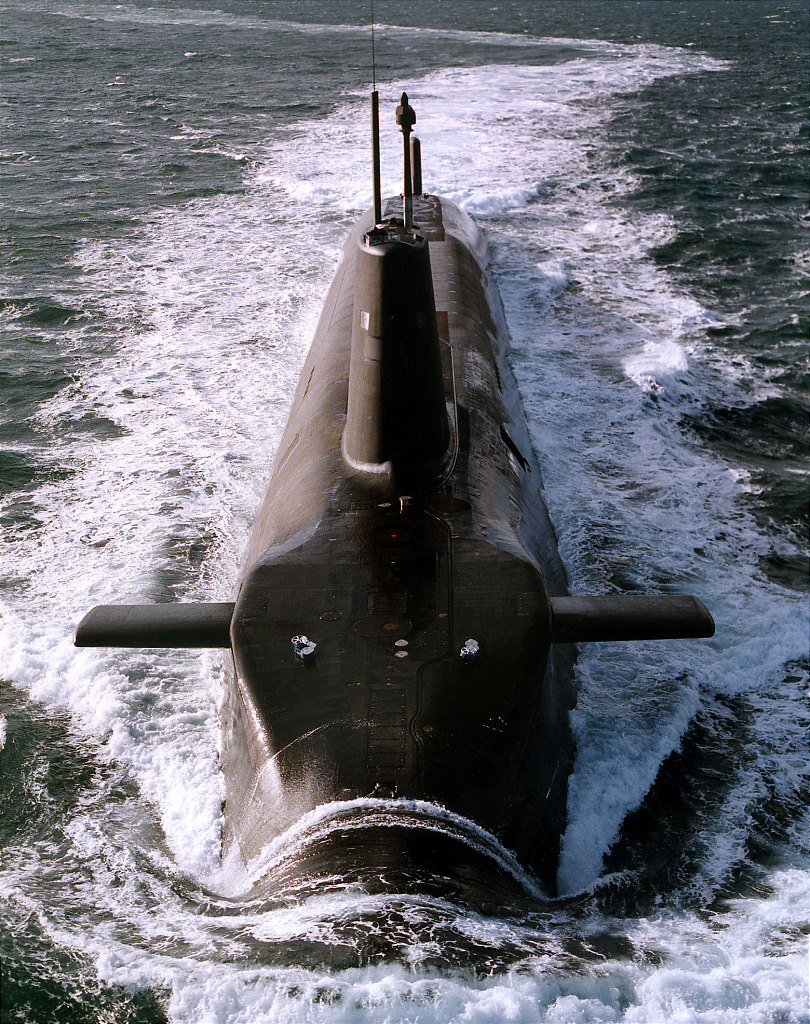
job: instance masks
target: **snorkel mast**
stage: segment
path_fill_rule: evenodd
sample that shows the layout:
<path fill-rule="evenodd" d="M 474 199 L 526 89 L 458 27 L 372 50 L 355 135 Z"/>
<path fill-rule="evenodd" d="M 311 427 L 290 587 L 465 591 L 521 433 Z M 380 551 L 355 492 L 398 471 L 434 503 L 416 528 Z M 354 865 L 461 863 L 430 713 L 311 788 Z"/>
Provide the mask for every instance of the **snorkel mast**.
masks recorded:
<path fill-rule="evenodd" d="M 413 109 L 409 104 L 407 95 L 404 91 L 401 96 L 400 104 L 396 111 L 396 123 L 400 126 L 403 136 L 404 181 L 403 196 L 403 219 L 406 232 L 413 230 L 413 184 L 411 162 L 411 152 L 410 137 L 412 128 L 416 121 L 416 115 Z"/>

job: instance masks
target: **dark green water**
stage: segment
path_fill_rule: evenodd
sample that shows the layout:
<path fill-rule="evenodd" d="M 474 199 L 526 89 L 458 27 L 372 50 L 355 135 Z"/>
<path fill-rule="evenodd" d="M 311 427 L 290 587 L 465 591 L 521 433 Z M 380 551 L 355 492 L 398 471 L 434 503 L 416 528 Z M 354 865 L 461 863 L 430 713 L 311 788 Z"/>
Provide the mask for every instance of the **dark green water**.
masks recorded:
<path fill-rule="evenodd" d="M 368 5 L 361 2 L 105 3 L 58 0 L 0 5 L 2 224 L 0 401 L 2 757 L 2 1021 L 493 1021 L 806 1022 L 810 870 L 807 633 L 808 12 L 805 4 L 777 2 L 377 2 L 377 73 L 385 112 L 384 179 L 392 192 L 398 179 L 392 108 L 405 87 L 417 111 L 428 187 L 461 203 L 486 228 L 514 342 L 514 360 L 573 590 L 679 590 L 701 594 L 719 624 L 711 643 L 581 649 L 577 748 L 560 880 L 567 897 L 521 919 L 484 918 L 433 899 L 375 897 L 340 885 L 266 906 L 249 902 L 219 860 L 220 794 L 215 743 L 219 664 L 209 655 L 75 651 L 70 632 L 88 606 L 107 601 L 228 598 L 332 269 L 350 224 L 370 199 L 365 95 L 369 84 Z"/>

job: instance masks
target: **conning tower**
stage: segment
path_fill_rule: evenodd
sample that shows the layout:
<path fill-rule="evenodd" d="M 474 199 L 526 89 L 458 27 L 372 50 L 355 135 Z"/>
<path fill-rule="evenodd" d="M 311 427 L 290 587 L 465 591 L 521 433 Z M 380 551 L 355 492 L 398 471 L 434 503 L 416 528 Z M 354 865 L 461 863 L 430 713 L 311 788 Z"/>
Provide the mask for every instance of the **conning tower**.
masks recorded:
<path fill-rule="evenodd" d="M 413 142 L 409 136 L 416 117 L 404 92 L 396 116 L 403 133 L 404 165 L 403 217 L 381 222 L 381 203 L 375 194 L 375 213 L 380 219 L 357 243 L 347 418 L 343 439 L 343 455 L 350 469 L 389 491 L 392 485 L 419 492 L 435 489 L 450 469 L 450 436 L 429 247 L 426 237 L 413 225 L 413 196 L 414 176 L 421 183 L 418 150 L 412 162 Z"/>
<path fill-rule="evenodd" d="M 351 470 L 371 477 L 378 476 L 388 490 L 393 481 L 406 489 L 422 491 L 434 488 L 448 471 L 450 440 L 429 250 L 425 237 L 396 223 L 369 231 L 358 243 L 347 418 L 343 439 L 343 454 Z"/>

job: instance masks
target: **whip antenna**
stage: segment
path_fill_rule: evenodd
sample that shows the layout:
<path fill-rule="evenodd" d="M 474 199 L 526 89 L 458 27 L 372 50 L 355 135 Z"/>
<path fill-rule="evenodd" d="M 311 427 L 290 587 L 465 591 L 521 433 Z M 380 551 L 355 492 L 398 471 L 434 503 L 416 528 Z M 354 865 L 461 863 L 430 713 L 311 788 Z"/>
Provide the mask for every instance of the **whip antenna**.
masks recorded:
<path fill-rule="evenodd" d="M 374 217 L 375 225 L 380 224 L 382 220 L 381 182 L 380 171 L 379 109 L 379 96 L 376 87 L 376 65 L 374 15 L 374 4 L 371 0 L 371 31 L 372 53 L 372 69 L 373 89 L 371 95 L 372 134 L 373 193 L 374 197 Z"/>
<path fill-rule="evenodd" d="M 376 93 L 376 64 L 375 41 L 375 29 L 374 8 L 374 4 L 373 0 L 370 0 L 371 32 L 372 54 L 372 69 L 373 89 Z"/>

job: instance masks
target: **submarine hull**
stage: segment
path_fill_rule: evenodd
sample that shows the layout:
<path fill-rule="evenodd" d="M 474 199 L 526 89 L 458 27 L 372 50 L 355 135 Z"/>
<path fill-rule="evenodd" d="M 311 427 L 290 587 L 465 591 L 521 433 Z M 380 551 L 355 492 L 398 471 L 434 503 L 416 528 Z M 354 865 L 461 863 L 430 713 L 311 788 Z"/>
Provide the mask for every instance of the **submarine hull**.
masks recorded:
<path fill-rule="evenodd" d="M 403 136 L 404 194 L 383 204 L 379 189 L 378 93 L 372 92 L 373 208 L 355 225 L 334 276 L 272 469 L 269 487 L 253 528 L 235 602 L 152 605 L 100 605 L 87 612 L 74 633 L 76 646 L 229 647 L 233 658 L 220 708 L 222 729 L 220 753 L 225 785 L 223 855 L 241 863 L 261 898 L 355 883 L 366 891 L 435 892 L 480 908 L 509 904 L 513 908 L 554 893 L 574 747 L 568 715 L 575 702 L 574 643 L 713 636 L 713 618 L 697 597 L 686 595 L 570 595 L 509 356 L 508 333 L 500 299 L 488 272 L 486 241 L 468 216 L 450 201 L 421 192 L 420 146 L 410 133 L 417 118 L 404 91 L 395 116 Z"/>
<path fill-rule="evenodd" d="M 224 850 L 250 865 L 267 844 L 317 808 L 357 801 L 419 801 L 467 819 L 489 833 L 553 890 L 573 752 L 568 716 L 575 699 L 572 643 L 551 643 L 551 601 L 567 594 L 566 577 L 542 495 L 542 483 L 508 358 L 508 334 L 500 300 L 488 273 L 486 241 L 467 215 L 443 198 L 413 198 L 414 220 L 424 245 L 435 307 L 400 333 L 397 360 L 386 357 L 391 311 L 410 302 L 393 287 L 390 303 L 373 309 L 365 279 L 378 274 L 371 212 L 355 226 L 334 277 L 277 454 L 267 495 L 254 527 L 230 629 L 234 667 L 222 707 L 222 762 L 226 786 Z M 389 863 L 401 853 L 415 879 L 442 868 L 438 843 L 405 841 L 406 826 L 385 833 L 367 831 L 365 847 Z M 406 431 L 368 454 L 353 441 L 358 425 L 378 416 L 385 438 L 387 412 L 399 403 L 411 411 Z M 435 368 L 425 375 L 423 409 L 419 373 L 409 371 L 408 358 L 426 330 Z M 480 856 L 472 868 L 460 854 L 443 858 L 451 876 L 481 878 Z M 395 452 L 407 449 L 403 436 L 426 451 L 422 476 Z M 365 402 L 364 392 L 379 385 L 388 389 L 378 408 Z M 310 643 L 303 658 L 290 641 L 303 635 Z M 397 212 L 399 200 L 389 200 L 383 218 Z M 499 889 L 498 872 L 493 863 L 491 886 Z M 408 826 L 430 828 L 427 818 Z"/>
<path fill-rule="evenodd" d="M 333 280 L 276 457 L 266 498 L 254 524 L 236 602 L 96 606 L 85 615 L 75 631 L 76 646 L 230 647 L 233 659 L 221 706 L 221 760 L 225 784 L 223 854 L 242 863 L 261 897 L 356 882 L 367 891 L 437 892 L 477 907 L 519 905 L 553 893 L 574 748 L 570 727 L 576 643 L 713 636 L 713 618 L 696 596 L 667 594 L 570 596 L 517 388 L 508 362 L 508 334 L 500 300 L 488 273 L 486 241 L 470 219 L 449 201 L 406 193 L 400 220 L 398 199 L 380 203 L 355 226 Z M 402 131 L 414 118 L 403 93 Z"/>

